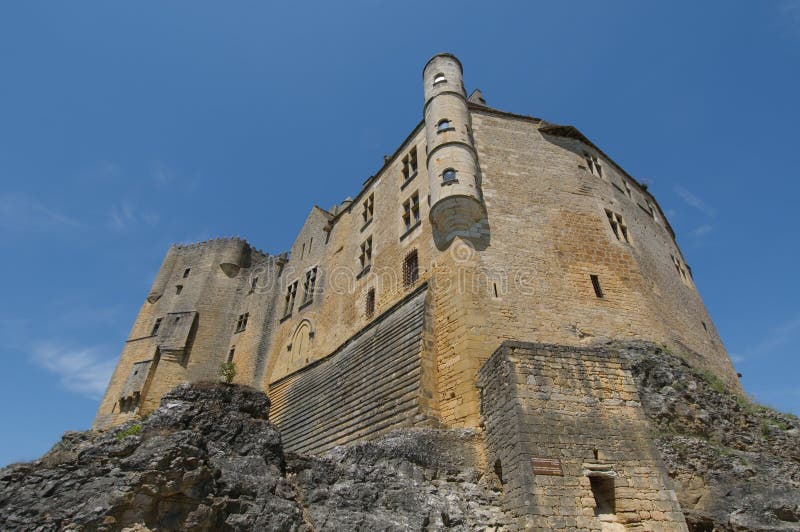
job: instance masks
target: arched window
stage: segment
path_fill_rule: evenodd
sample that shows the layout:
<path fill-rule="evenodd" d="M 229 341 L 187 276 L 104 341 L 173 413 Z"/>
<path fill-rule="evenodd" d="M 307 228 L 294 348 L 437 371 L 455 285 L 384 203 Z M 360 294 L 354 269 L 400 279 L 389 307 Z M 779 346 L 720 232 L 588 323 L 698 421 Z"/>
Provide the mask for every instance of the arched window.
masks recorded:
<path fill-rule="evenodd" d="M 290 366 L 296 368 L 304 365 L 307 361 L 312 333 L 310 324 L 307 320 L 303 320 L 297 327 L 292 338 L 291 348 L 291 361 Z"/>
<path fill-rule="evenodd" d="M 451 128 L 451 124 L 449 120 L 450 119 L 443 119 L 438 122 L 437 127 L 437 132 L 440 133 L 446 131 Z"/>
<path fill-rule="evenodd" d="M 434 86 L 439 84 L 442 83 L 446 83 L 447 79 L 443 73 L 439 73 L 434 76 L 433 82 Z"/>
<path fill-rule="evenodd" d="M 444 183 L 455 181 L 457 178 L 457 174 L 455 169 L 451 168 L 448 168 L 443 171 L 442 176 L 443 182 L 446 182 Z"/>

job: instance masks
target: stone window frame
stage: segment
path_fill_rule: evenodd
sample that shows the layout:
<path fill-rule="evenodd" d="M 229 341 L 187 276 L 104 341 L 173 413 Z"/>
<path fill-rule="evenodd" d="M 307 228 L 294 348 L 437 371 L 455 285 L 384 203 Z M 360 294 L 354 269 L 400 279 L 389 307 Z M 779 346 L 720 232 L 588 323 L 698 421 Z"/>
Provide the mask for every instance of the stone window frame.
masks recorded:
<path fill-rule="evenodd" d="M 443 170 L 441 174 L 442 185 L 453 184 L 458 182 L 457 171 L 455 168 L 449 167 Z M 451 174 L 451 177 L 448 177 L 448 174 Z"/>
<path fill-rule="evenodd" d="M 439 134 L 450 131 L 455 131 L 455 127 L 453 126 L 453 122 L 448 118 L 441 118 L 437 123 L 436 130 L 437 134 Z"/>
<path fill-rule="evenodd" d="M 374 215 L 374 193 L 370 193 L 365 199 L 362 203 L 362 222 L 361 232 L 373 221 Z"/>
<path fill-rule="evenodd" d="M 417 248 L 415 248 L 406 254 L 403 260 L 403 286 L 406 288 L 413 286 L 419 279 L 419 261 Z"/>
<path fill-rule="evenodd" d="M 367 292 L 365 298 L 365 316 L 368 320 L 370 318 L 374 315 L 375 309 L 375 300 L 376 292 L 374 287 L 371 287 Z"/>
<path fill-rule="evenodd" d="M 319 268 L 317 264 L 305 271 L 303 290 L 304 290 L 303 299 L 299 308 L 303 308 L 313 302 Z"/>
<path fill-rule="evenodd" d="M 628 243 L 626 244 L 631 244 L 630 235 L 627 225 L 622 215 L 607 208 L 604 209 L 610 226 L 614 235 L 618 241 Z"/>
<path fill-rule="evenodd" d="M 188 278 L 190 274 L 191 270 L 191 268 L 186 268 L 183 273 L 183 278 Z"/>
<path fill-rule="evenodd" d="M 440 72 L 439 72 L 433 76 L 433 86 L 435 87 L 441 84 L 447 83 L 448 82 L 447 78 L 444 73 Z"/>
<path fill-rule="evenodd" d="M 402 164 L 403 185 L 401 188 L 407 183 L 415 178 L 418 173 L 418 162 L 417 147 L 413 146 L 403 158 L 401 162 Z"/>
<path fill-rule="evenodd" d="M 584 160 L 587 166 L 587 170 L 593 175 L 597 177 L 604 178 L 603 169 L 603 165 L 600 164 L 600 159 L 595 155 L 587 151 L 584 151 Z"/>
<path fill-rule="evenodd" d="M 361 243 L 359 256 L 358 258 L 361 269 L 359 276 L 363 275 L 371 268 L 373 255 L 373 242 L 372 235 L 370 235 Z"/>
<path fill-rule="evenodd" d="M 283 318 L 290 317 L 294 309 L 294 305 L 298 286 L 298 280 L 295 280 L 288 284 L 285 296 Z"/>
<path fill-rule="evenodd" d="M 245 312 L 245 313 L 238 316 L 236 325 L 234 333 L 239 333 L 245 331 L 246 329 L 249 318 L 249 312 Z"/>
<path fill-rule="evenodd" d="M 409 233 L 421 224 L 420 206 L 419 197 L 419 190 L 415 190 L 402 204 L 403 210 L 402 219 L 404 230 L 401 240 Z"/>
<path fill-rule="evenodd" d="M 156 336 L 163 321 L 163 317 L 158 317 L 155 321 L 151 331 L 151 336 Z"/>

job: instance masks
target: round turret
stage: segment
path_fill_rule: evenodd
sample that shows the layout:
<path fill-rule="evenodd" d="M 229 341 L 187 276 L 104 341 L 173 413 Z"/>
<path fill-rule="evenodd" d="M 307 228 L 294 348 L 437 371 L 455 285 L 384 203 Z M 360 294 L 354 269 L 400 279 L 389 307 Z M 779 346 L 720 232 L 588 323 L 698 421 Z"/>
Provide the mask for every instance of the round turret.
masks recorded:
<path fill-rule="evenodd" d="M 437 236 L 448 242 L 455 236 L 466 236 L 470 229 L 485 216 L 480 187 L 480 177 L 477 157 L 472 138 L 470 114 L 462 79 L 462 67 L 458 59 L 450 54 L 439 54 L 430 59 L 423 70 L 425 103 L 424 110 L 427 147 L 427 167 L 430 183 L 431 204 L 430 219 Z"/>

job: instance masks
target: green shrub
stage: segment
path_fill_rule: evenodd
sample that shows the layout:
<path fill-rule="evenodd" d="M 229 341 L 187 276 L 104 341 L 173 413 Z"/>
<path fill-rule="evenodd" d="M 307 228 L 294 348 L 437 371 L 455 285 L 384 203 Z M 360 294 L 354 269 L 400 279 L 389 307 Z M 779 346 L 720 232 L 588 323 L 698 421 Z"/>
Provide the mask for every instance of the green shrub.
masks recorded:
<path fill-rule="evenodd" d="M 236 366 L 234 362 L 225 362 L 220 365 L 219 377 L 226 383 L 231 384 L 237 374 Z"/>
<path fill-rule="evenodd" d="M 142 428 L 140 424 L 135 424 L 120 432 L 116 436 L 117 440 L 120 440 L 128 436 L 138 435 L 141 432 Z"/>

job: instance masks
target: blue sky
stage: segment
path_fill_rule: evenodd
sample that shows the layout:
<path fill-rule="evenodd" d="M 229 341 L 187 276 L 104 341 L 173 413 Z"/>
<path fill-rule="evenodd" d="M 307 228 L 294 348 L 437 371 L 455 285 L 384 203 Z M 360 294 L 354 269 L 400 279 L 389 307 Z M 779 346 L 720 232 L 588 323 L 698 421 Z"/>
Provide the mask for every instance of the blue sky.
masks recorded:
<path fill-rule="evenodd" d="M 797 198 L 800 194 L 800 166 L 797 125 L 800 121 L 800 1 L 738 2 L 414 2 L 118 1 L 46 2 L 30 1 L 0 4 L 0 289 L 0 355 L 4 364 L 0 386 L 0 464 L 38 457 L 66 430 L 87 428 L 125 338 L 169 244 L 239 234 L 270 253 L 286 250 L 313 204 L 329 207 L 357 190 L 420 120 L 422 107 L 421 68 L 433 53 L 450 50 L 464 62 L 467 89 L 482 88 L 490 106 L 576 126 L 633 175 L 647 182 L 669 217 L 705 301 L 749 393 L 763 403 L 800 414 L 800 360 L 800 300 Z"/>

